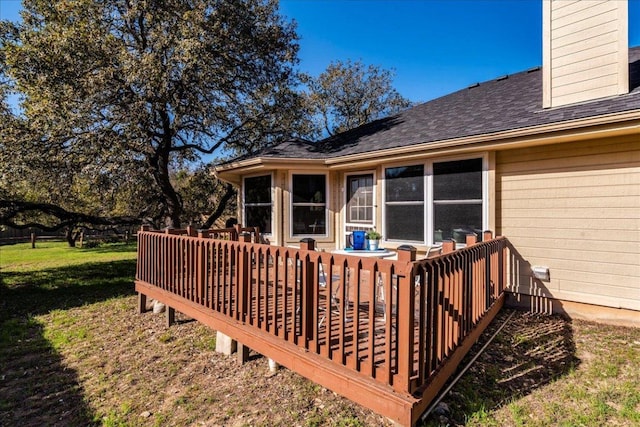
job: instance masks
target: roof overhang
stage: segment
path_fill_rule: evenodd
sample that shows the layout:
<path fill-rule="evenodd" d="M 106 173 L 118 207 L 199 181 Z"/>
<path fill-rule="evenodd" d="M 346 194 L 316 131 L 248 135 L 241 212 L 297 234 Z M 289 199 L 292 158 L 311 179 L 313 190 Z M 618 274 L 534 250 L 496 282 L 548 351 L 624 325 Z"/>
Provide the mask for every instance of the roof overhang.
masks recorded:
<path fill-rule="evenodd" d="M 296 168 L 304 167 L 321 169 L 326 168 L 326 159 L 290 158 L 255 157 L 248 159 L 242 160 L 235 162 L 234 161 L 220 165 L 214 166 L 213 171 L 214 175 L 219 179 L 237 186 L 241 185 L 242 177 L 247 175 L 256 174 L 264 171 L 282 169 L 291 169 L 293 164 Z"/>
<path fill-rule="evenodd" d="M 242 176 L 259 172 L 263 170 L 286 169 L 305 167 L 324 168 L 334 170 L 341 170 L 372 166 L 391 159 L 395 162 L 420 157 L 430 157 L 478 151 L 501 150 L 584 140 L 640 134 L 640 109 L 630 111 L 518 129 L 417 144 L 401 147 L 320 159 L 257 157 L 216 166 L 214 172 L 218 178 L 236 185 L 240 184 Z"/>

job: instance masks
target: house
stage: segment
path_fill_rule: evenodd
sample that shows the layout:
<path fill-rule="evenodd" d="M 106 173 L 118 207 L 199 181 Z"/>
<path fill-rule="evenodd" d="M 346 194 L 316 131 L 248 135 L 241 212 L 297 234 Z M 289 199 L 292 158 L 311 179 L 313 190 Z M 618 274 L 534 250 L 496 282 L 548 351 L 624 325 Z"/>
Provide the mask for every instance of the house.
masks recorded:
<path fill-rule="evenodd" d="M 489 230 L 508 238 L 513 256 L 509 263 L 509 302 L 540 311 L 555 311 L 607 321 L 640 324 L 640 47 L 628 48 L 627 1 L 573 2 L 543 1 L 543 66 L 478 84 L 315 143 L 299 140 L 286 141 L 250 157 L 241 158 L 216 166 L 216 176 L 239 187 L 240 223 L 260 227 L 273 245 L 296 245 L 302 238 L 313 237 L 318 247 L 328 250 L 347 247 L 350 231 L 374 228 L 383 234 L 382 245 L 388 249 L 410 244 L 423 254 L 432 246 L 451 239 L 463 246 L 466 234 Z"/>

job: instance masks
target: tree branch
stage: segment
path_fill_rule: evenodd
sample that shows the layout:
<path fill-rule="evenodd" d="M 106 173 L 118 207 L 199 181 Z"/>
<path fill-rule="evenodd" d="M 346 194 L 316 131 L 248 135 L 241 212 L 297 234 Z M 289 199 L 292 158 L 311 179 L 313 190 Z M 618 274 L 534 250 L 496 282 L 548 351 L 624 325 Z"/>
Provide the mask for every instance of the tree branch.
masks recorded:
<path fill-rule="evenodd" d="M 213 213 L 209 216 L 203 225 L 204 229 L 210 228 L 217 219 L 221 216 L 225 209 L 227 204 L 236 194 L 234 189 L 231 184 L 225 184 L 225 192 L 221 198 L 216 208 Z"/>
<path fill-rule="evenodd" d="M 33 227 L 41 228 L 46 231 L 55 231 L 71 225 L 86 224 L 98 226 L 135 225 L 141 222 L 140 218 L 115 216 L 113 217 L 104 217 L 78 212 L 69 211 L 59 206 L 47 203 L 39 203 L 14 200 L 0 200 L 0 225 L 6 225 L 18 229 L 25 229 Z M 14 220 L 19 214 L 39 213 L 55 217 L 59 222 L 53 225 L 49 225 L 36 221 L 32 221 L 18 224 Z"/>

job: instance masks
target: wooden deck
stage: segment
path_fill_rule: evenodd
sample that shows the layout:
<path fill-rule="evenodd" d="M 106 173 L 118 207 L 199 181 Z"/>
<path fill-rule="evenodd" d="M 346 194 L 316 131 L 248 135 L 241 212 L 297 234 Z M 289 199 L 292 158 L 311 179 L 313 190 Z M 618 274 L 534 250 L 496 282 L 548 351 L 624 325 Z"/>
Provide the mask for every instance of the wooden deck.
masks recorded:
<path fill-rule="evenodd" d="M 141 231 L 139 237 L 136 290 L 141 296 L 141 308 L 146 297 L 157 298 L 173 310 L 180 311 L 312 380 L 403 425 L 414 425 L 474 342 L 503 305 L 505 239 L 493 239 L 435 258 L 415 262 L 415 251 L 399 252 L 398 261 L 359 258 L 313 251 L 313 242 L 305 243 L 299 250 L 240 241 L 221 240 L 148 231 Z"/>

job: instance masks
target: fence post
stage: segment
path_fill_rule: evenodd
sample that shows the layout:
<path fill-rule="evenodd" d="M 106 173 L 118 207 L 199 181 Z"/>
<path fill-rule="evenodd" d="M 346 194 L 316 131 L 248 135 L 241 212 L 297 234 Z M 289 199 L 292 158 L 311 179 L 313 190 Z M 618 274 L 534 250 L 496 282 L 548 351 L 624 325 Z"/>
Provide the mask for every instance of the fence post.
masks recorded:
<path fill-rule="evenodd" d="M 311 238 L 305 238 L 301 240 L 300 241 L 300 249 L 303 250 L 314 251 L 315 249 L 315 240 Z"/>
<path fill-rule="evenodd" d="M 405 262 L 409 263 L 415 261 L 417 252 L 416 248 L 412 246 L 408 245 L 402 245 L 397 248 L 398 254 L 398 261 Z"/>
<path fill-rule="evenodd" d="M 415 286 L 415 276 L 413 264 L 416 259 L 416 248 L 409 245 L 403 245 L 398 248 L 398 261 L 406 263 L 405 271 L 399 271 L 397 275 L 393 275 L 398 282 L 397 321 L 397 333 L 398 345 L 397 355 L 398 373 L 397 380 L 394 384 L 394 389 L 410 393 L 410 380 L 413 362 L 412 364 L 414 349 L 414 332 Z M 392 276 L 391 280 L 395 280 Z"/>
<path fill-rule="evenodd" d="M 467 247 L 469 247 L 475 245 L 477 242 L 477 235 L 475 234 L 467 234 L 466 236 L 466 240 L 465 242 Z"/>
<path fill-rule="evenodd" d="M 36 234 L 35 232 L 31 232 L 30 236 L 31 244 L 31 248 L 34 249 L 35 249 L 36 245 Z"/>
<path fill-rule="evenodd" d="M 240 235 L 242 232 L 242 225 L 240 224 L 235 224 L 233 228 L 234 228 L 234 232 L 231 234 L 230 239 L 233 240 L 237 241 L 238 240 Z"/>
<path fill-rule="evenodd" d="M 444 240 L 442 244 L 442 254 L 445 254 L 453 252 L 456 250 L 456 242 L 453 240 Z"/>

